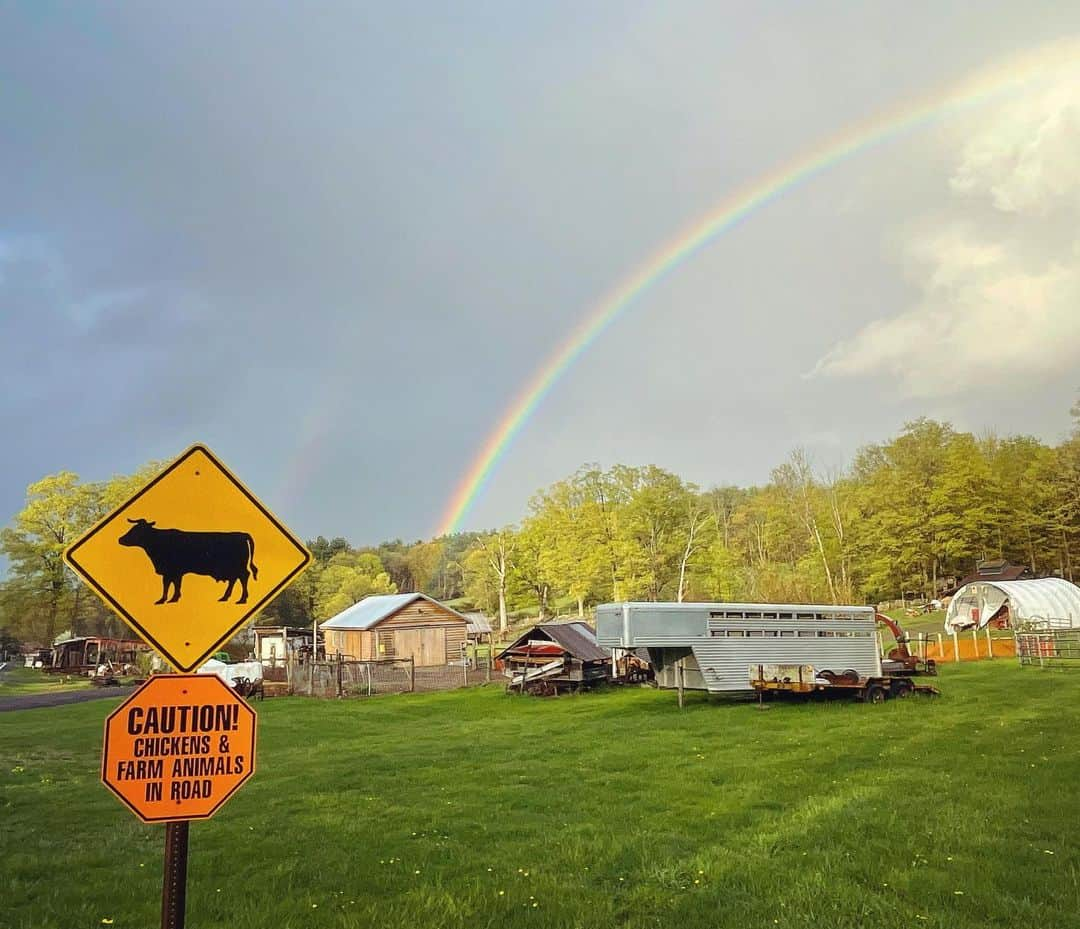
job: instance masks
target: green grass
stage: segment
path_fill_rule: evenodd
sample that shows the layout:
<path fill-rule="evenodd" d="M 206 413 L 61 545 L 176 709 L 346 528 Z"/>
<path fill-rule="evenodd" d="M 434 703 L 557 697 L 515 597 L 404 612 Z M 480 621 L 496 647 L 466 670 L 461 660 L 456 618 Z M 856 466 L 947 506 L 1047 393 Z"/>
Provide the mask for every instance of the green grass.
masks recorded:
<path fill-rule="evenodd" d="M 80 690 L 90 686 L 89 678 L 82 676 L 47 674 L 40 670 L 27 668 L 12 668 L 0 674 L 0 698 L 14 696 Z"/>
<path fill-rule="evenodd" d="M 1080 674 L 1040 672 L 999 661 L 944 668 L 939 700 L 913 699 L 876 706 L 853 704 L 778 704 L 768 711 L 693 694 L 681 713 L 671 693 L 636 688 L 548 700 L 506 695 L 497 688 L 347 702 L 276 699 L 260 706 L 258 772 L 212 821 L 192 824 L 188 924 L 235 929 L 310 927 L 702 927 L 1037 927 L 1076 926 L 1080 900 L 1080 762 L 1075 749 L 1080 720 Z M 115 700 L 0 715 L 0 925 L 25 929 L 156 926 L 163 827 L 142 826 L 97 781 L 102 720 Z"/>
<path fill-rule="evenodd" d="M 907 633 L 913 637 L 918 633 L 923 632 L 933 635 L 944 631 L 944 625 L 945 611 L 935 611 L 917 616 L 907 616 L 903 609 L 889 610 L 886 614 L 896 621 Z M 892 641 L 891 633 L 885 627 L 880 627 L 887 638 Z"/>

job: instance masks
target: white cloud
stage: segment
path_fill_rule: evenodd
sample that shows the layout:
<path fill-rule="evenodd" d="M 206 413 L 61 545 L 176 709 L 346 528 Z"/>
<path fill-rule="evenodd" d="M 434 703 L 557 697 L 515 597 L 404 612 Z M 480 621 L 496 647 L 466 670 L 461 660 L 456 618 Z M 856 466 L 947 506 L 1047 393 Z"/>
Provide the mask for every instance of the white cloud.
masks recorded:
<path fill-rule="evenodd" d="M 1056 70 L 1054 80 L 982 114 L 980 124 L 959 144 L 949 188 L 952 193 L 941 214 L 927 219 L 918 233 L 910 233 L 904 248 L 922 297 L 899 315 L 870 323 L 851 338 L 837 343 L 818 363 L 813 373 L 836 376 L 890 375 L 909 396 L 961 394 L 1003 377 L 1043 380 L 1080 363 L 1080 158 L 1080 61 L 1066 71 Z"/>
<path fill-rule="evenodd" d="M 995 208 L 1008 213 L 1044 215 L 1055 209 L 1073 209 L 1080 203 L 1080 161 L 1077 157 L 1077 142 L 1080 137 L 1080 66 L 1076 66 L 1050 87 L 1028 94 L 1004 107 L 967 142 L 951 184 L 952 189 L 961 194 L 990 197 Z"/>

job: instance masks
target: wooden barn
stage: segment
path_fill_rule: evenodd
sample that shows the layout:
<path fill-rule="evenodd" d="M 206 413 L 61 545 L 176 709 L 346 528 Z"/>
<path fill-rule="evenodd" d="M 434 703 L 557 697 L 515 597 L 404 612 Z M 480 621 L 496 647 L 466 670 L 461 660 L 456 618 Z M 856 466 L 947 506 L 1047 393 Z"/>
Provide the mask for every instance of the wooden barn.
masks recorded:
<path fill-rule="evenodd" d="M 343 611 L 321 625 L 327 659 L 337 655 L 358 660 L 399 659 L 412 658 L 416 667 L 439 666 L 462 658 L 464 645 L 467 639 L 468 621 L 464 616 L 421 593 L 410 593 L 368 597 Z"/>

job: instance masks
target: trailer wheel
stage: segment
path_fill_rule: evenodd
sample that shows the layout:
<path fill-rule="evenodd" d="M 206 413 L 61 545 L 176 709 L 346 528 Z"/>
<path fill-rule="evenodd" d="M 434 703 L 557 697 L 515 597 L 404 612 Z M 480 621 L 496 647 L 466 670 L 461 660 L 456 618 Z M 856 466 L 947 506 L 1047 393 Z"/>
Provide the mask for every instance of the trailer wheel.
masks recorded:
<path fill-rule="evenodd" d="M 852 684 L 858 684 L 860 676 L 857 670 L 851 669 L 846 669 L 840 677 L 845 681 Z"/>
<path fill-rule="evenodd" d="M 913 684 L 909 681 L 898 681 L 894 687 L 894 696 L 901 699 L 910 697 L 914 690 Z"/>
<path fill-rule="evenodd" d="M 887 695 L 885 689 L 879 686 L 873 686 L 868 689 L 866 696 L 866 702 L 877 704 L 885 702 Z"/>

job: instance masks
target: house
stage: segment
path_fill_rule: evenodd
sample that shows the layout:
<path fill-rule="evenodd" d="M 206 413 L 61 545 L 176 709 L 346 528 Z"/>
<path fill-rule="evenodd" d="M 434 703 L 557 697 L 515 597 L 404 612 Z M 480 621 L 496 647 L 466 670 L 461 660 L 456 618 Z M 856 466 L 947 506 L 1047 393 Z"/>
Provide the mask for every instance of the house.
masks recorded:
<path fill-rule="evenodd" d="M 609 680 L 611 676 L 611 653 L 599 646 L 593 628 L 582 621 L 541 623 L 526 631 L 496 656 L 510 679 L 509 689 L 517 687 L 539 693 L 556 693 L 560 690 L 574 690 Z"/>
<path fill-rule="evenodd" d="M 1023 565 L 1014 565 L 1004 558 L 978 562 L 975 572 L 963 578 L 951 588 L 946 588 L 941 592 L 941 596 L 953 597 L 963 587 L 979 582 L 992 583 L 1003 581 L 1007 582 L 1031 579 L 1034 575 L 1030 567 Z"/>
<path fill-rule="evenodd" d="M 412 658 L 415 667 L 438 666 L 461 659 L 468 634 L 468 621 L 465 616 L 421 593 L 369 596 L 321 624 L 327 659 L 337 655 L 359 660 L 396 659 Z"/>

